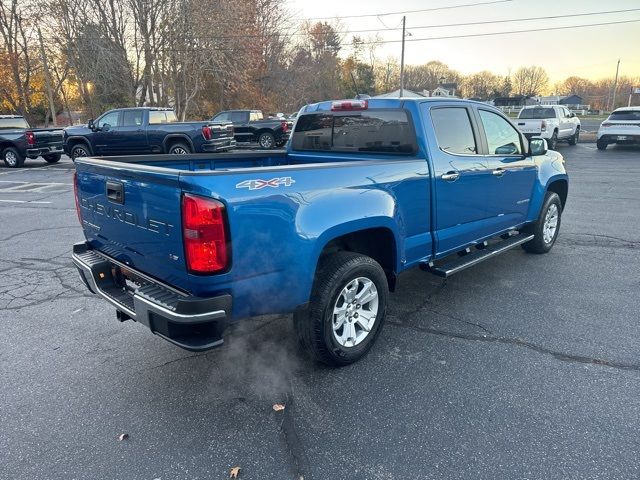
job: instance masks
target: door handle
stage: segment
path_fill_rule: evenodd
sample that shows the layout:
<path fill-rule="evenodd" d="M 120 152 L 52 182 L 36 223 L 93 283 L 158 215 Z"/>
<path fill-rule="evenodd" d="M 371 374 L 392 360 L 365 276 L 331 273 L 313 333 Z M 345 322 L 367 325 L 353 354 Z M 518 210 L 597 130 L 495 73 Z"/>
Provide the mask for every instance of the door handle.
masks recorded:
<path fill-rule="evenodd" d="M 459 178 L 460 174 L 456 172 L 448 172 L 444 174 L 441 177 L 443 180 L 452 182 L 453 181 L 457 180 Z"/>
<path fill-rule="evenodd" d="M 505 170 L 501 168 L 498 168 L 494 170 L 493 169 L 492 174 L 495 176 L 500 177 L 505 174 Z"/>

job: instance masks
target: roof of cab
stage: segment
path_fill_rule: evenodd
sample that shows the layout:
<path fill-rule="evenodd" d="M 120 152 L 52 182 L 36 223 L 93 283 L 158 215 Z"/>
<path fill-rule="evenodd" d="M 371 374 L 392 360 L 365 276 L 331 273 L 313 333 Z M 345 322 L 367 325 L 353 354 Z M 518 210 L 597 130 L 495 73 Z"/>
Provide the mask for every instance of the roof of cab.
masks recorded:
<path fill-rule="evenodd" d="M 492 106 L 488 104 L 471 100 L 447 97 L 404 97 L 396 98 L 375 98 L 365 99 L 368 103 L 368 109 L 377 108 L 401 108 L 404 103 L 420 103 L 447 102 L 457 102 L 467 104 L 479 104 L 485 106 Z M 359 101 L 355 99 L 345 99 L 343 100 L 337 100 L 325 101 L 307 105 L 302 109 L 301 113 L 307 113 L 321 111 L 331 111 L 333 102 L 338 101 Z"/>

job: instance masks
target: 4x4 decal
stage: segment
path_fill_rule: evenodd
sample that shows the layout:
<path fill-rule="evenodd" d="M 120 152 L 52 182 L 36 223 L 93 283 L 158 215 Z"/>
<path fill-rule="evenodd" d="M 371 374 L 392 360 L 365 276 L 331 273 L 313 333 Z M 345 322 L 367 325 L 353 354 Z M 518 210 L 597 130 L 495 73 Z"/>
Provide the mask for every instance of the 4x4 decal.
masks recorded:
<path fill-rule="evenodd" d="M 296 182 L 290 177 L 279 177 L 268 180 L 258 179 L 246 180 L 236 184 L 236 189 L 245 188 L 252 190 L 259 190 L 268 187 L 277 188 L 283 185 L 286 187 L 292 186 L 291 185 Z"/>

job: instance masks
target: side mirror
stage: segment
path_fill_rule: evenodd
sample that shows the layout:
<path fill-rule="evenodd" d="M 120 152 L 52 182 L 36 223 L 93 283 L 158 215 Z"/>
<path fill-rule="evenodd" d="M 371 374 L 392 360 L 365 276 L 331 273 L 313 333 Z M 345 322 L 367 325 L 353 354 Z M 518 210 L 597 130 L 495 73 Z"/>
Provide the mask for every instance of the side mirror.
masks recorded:
<path fill-rule="evenodd" d="M 529 156 L 535 156 L 544 155 L 548 152 L 548 147 L 546 139 L 537 137 L 533 138 L 529 141 Z"/>
<path fill-rule="evenodd" d="M 95 126 L 94 121 L 93 119 L 89 119 L 87 125 L 87 126 L 90 130 L 95 131 Z"/>

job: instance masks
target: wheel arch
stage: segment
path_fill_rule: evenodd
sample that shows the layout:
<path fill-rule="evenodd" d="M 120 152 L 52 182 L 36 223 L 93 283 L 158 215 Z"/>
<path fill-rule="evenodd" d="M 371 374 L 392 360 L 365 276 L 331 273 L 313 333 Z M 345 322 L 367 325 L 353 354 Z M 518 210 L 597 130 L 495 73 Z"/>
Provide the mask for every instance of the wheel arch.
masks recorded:
<path fill-rule="evenodd" d="M 347 251 L 369 256 L 379 263 L 385 272 L 391 292 L 395 289 L 398 267 L 397 262 L 399 257 L 397 236 L 393 229 L 390 225 L 368 226 L 361 226 L 351 225 L 347 226 L 338 226 L 323 234 L 318 240 L 319 247 L 316 259 L 314 273 L 323 257 L 339 251 Z"/>
<path fill-rule="evenodd" d="M 86 137 L 80 136 L 72 136 L 67 139 L 66 142 L 67 147 L 65 152 L 69 155 L 71 155 L 71 151 L 73 147 L 79 144 L 83 144 L 89 149 L 89 153 L 93 155 L 93 149 L 90 142 Z"/>
<path fill-rule="evenodd" d="M 547 186 L 546 192 L 552 192 L 557 193 L 560 198 L 563 211 L 566 204 L 568 193 L 568 182 L 565 178 L 560 178 L 550 182 Z"/>
<path fill-rule="evenodd" d="M 181 134 L 171 134 L 167 135 L 163 141 L 163 147 L 164 153 L 168 153 L 169 149 L 176 143 L 182 143 L 184 140 L 190 148 L 192 153 L 195 152 L 193 141 L 187 135 Z"/>

